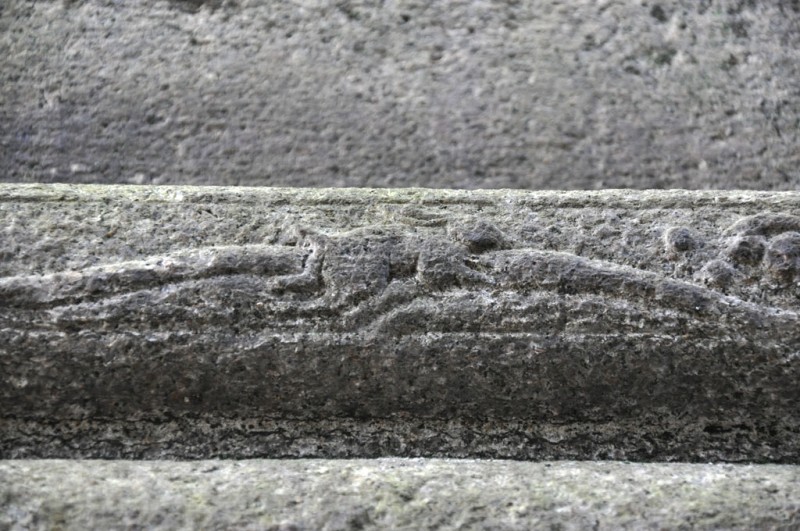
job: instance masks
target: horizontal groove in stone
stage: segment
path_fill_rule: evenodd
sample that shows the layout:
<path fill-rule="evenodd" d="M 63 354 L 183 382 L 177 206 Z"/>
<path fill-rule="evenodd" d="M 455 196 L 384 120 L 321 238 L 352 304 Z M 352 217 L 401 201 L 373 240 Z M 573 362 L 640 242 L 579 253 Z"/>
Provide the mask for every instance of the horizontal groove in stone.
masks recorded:
<path fill-rule="evenodd" d="M 800 194 L 739 192 L 556 192 L 399 190 L 338 190 L 50 185 L 0 185 L 0 456 L 133 457 L 456 455 L 494 457 L 797 461 L 800 450 L 800 387 Z"/>
<path fill-rule="evenodd" d="M 267 529 L 529 529 L 534 528 L 593 529 L 793 529 L 800 524 L 800 504 L 795 487 L 800 479 L 798 467 L 777 465 L 639 464 L 612 462 L 552 462 L 532 463 L 503 461 L 382 459 L 378 460 L 271 460 L 168 462 L 138 461 L 0 461 L 0 526 L 77 529 L 131 526 L 155 529 L 201 528 L 205 529 L 256 528 Z"/>

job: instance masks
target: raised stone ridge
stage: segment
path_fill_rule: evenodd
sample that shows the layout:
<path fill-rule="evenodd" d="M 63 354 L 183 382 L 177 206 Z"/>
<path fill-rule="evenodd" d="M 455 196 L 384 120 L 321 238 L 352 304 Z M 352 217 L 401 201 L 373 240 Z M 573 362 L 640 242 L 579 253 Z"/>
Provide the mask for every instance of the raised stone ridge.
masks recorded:
<path fill-rule="evenodd" d="M 800 473 L 795 465 L 655 464 L 609 462 L 555 462 L 533 463 L 488 460 L 378 459 L 370 460 L 219 460 L 184 462 L 164 461 L 0 460 L 0 518 L 0 526 L 45 529 L 73 529 L 134 527 L 152 529 L 262 529 L 274 531 L 377 529 L 483 529 L 524 530 L 534 528 L 575 530 L 592 529 L 793 529 L 800 525 L 797 490 Z"/>
<path fill-rule="evenodd" d="M 0 456 L 98 457 L 419 456 L 797 462 L 800 387 L 800 192 L 560 192 L 327 189 L 41 185 L 0 185 Z"/>

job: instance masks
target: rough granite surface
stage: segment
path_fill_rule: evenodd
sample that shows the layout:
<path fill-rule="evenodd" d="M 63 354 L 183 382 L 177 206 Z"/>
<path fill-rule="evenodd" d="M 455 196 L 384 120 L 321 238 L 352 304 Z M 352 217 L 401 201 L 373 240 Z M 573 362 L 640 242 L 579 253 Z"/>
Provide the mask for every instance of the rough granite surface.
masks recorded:
<path fill-rule="evenodd" d="M 502 461 L 381 459 L 377 460 L 278 460 L 168 462 L 80 461 L 0 461 L 0 527 L 15 529 L 253 529 L 277 531 L 380 529 L 484 529 L 488 530 L 579 529 L 615 530 L 620 529 L 734 529 L 787 530 L 800 528 L 800 470 L 794 466 L 768 465 L 714 465 L 559 462 L 531 463 Z"/>
<path fill-rule="evenodd" d="M 0 457 L 336 457 L 415 456 L 800 462 L 800 192 L 566 192 L 292 189 L 63 185 L 0 185 Z"/>
<path fill-rule="evenodd" d="M 796 190 L 800 184 L 800 6 L 799 0 L 621 0 L 459 1 L 231 0 L 3 0 L 0 4 L 0 181 L 37 182 L 323 186 L 598 189 L 607 188 L 698 188 Z"/>

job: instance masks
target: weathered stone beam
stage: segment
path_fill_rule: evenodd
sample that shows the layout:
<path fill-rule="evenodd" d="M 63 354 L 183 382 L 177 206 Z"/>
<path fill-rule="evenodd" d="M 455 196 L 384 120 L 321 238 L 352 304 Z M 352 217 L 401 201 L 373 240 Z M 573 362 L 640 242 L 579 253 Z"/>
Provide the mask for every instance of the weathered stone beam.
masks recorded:
<path fill-rule="evenodd" d="M 0 190 L 0 453 L 3 457 L 436 456 L 484 456 L 526 458 L 575 458 L 800 461 L 800 194 L 728 192 L 466 192 L 423 190 L 329 190 L 119 186 L 1 185 Z"/>
<path fill-rule="evenodd" d="M 381 459 L 377 460 L 277 460 L 166 462 L 21 460 L 0 462 L 0 527 L 31 529 L 113 529 L 123 527 L 158 529 L 220 529 L 245 528 L 277 530 L 340 529 L 793 529 L 800 525 L 800 499 L 797 492 L 800 472 L 796 466 L 774 465 L 642 464 L 603 462 L 526 463 L 502 461 Z"/>

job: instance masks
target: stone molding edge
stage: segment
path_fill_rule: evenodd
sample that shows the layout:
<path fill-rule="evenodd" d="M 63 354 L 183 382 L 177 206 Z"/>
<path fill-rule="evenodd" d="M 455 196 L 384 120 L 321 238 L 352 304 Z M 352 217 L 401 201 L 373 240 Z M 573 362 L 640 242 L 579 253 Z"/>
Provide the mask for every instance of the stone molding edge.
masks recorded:
<path fill-rule="evenodd" d="M 800 524 L 800 504 L 796 487 L 800 478 L 798 467 L 773 465 L 645 464 L 609 462 L 551 462 L 529 463 L 502 461 L 381 459 L 377 460 L 272 460 L 167 462 L 21 460 L 0 462 L 0 526 L 70 529 L 114 528 L 120 525 L 161 529 L 257 527 L 270 530 L 313 529 L 487 528 L 496 529 L 563 528 L 630 529 L 650 528 L 673 529 L 793 529 Z"/>
<path fill-rule="evenodd" d="M 200 203 L 211 200 L 218 202 L 230 202 L 280 204 L 291 200 L 297 204 L 318 205 L 345 202 L 359 204 L 363 203 L 478 204 L 505 199 L 519 204 L 533 206 L 543 204 L 560 207 L 601 205 L 611 208 L 615 207 L 724 206 L 746 205 L 767 202 L 776 207 L 789 207 L 800 206 L 800 192 L 782 192 L 739 190 L 640 190 L 618 189 L 576 191 L 497 189 L 460 190 L 425 188 L 304 188 L 232 186 L 85 184 L 48 183 L 0 183 L 0 202 L 29 201 L 59 202 L 66 201 L 96 201 L 124 199 L 149 202 Z"/>

